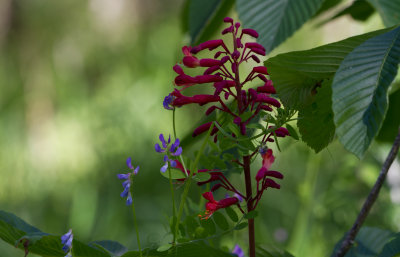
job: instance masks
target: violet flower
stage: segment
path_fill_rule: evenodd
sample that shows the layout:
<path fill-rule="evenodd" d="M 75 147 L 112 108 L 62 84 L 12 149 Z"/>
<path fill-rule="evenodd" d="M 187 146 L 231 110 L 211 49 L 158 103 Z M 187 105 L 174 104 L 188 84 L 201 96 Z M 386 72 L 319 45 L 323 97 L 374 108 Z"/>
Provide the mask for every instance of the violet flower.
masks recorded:
<path fill-rule="evenodd" d="M 73 256 L 71 254 L 72 244 L 73 238 L 72 229 L 68 229 L 70 230 L 65 234 L 61 236 L 61 242 L 63 245 L 62 249 L 66 254 L 66 256 L 64 257 L 69 257 Z"/>
<path fill-rule="evenodd" d="M 237 243 L 232 251 L 232 253 L 238 257 L 244 257 L 245 255 L 244 256 L 244 251 L 242 250 L 238 244 Z"/>
<path fill-rule="evenodd" d="M 180 142 L 181 141 L 177 138 L 174 143 L 170 145 L 171 141 L 171 137 L 169 135 L 168 140 L 169 141 L 166 141 L 163 134 L 159 134 L 159 138 L 161 142 L 161 147 L 159 143 L 155 144 L 155 151 L 159 153 L 165 153 L 164 158 L 164 160 L 163 158 L 165 164 L 161 167 L 160 171 L 164 173 L 168 169 L 168 165 L 169 163 L 171 167 L 176 167 L 176 161 L 171 158 L 178 156 L 182 154 L 182 147 L 179 146 Z"/>
<path fill-rule="evenodd" d="M 128 168 L 132 170 L 132 172 L 124 174 L 119 174 L 117 175 L 118 179 L 122 180 L 126 180 L 122 183 L 122 185 L 124 188 L 123 192 L 119 195 L 124 198 L 126 197 L 126 205 L 131 205 L 132 203 L 132 197 L 130 189 L 131 185 L 131 181 L 132 175 L 136 175 L 137 174 L 139 170 L 139 166 L 138 165 L 135 169 L 133 166 L 131 162 L 131 157 L 129 157 L 126 162 L 127 162 L 127 164 Z"/>

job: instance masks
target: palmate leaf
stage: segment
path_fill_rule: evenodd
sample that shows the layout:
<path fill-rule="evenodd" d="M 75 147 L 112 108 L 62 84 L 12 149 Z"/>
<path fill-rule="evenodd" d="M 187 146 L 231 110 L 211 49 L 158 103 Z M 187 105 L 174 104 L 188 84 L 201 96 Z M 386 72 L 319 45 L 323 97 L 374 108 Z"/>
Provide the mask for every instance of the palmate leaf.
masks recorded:
<path fill-rule="evenodd" d="M 251 28 L 257 30 L 260 36 L 258 40 L 266 49 L 269 52 L 288 38 L 319 10 L 324 0 L 282 0 L 278 1 L 274 0 L 237 0 L 237 10 L 240 19 L 246 28 Z"/>
<path fill-rule="evenodd" d="M 361 158 L 378 132 L 382 124 L 387 109 L 388 101 L 387 91 L 390 85 L 397 73 L 398 65 L 400 58 L 400 27 L 387 32 L 366 41 L 356 48 L 344 59 L 335 75 L 332 85 L 332 94 L 334 118 L 336 128 L 336 132 L 340 141 L 346 149 Z"/>
<path fill-rule="evenodd" d="M 396 25 L 400 23 L 400 0 L 366 0 L 372 5 L 373 5 L 380 15 L 386 27 L 390 27 Z"/>
<path fill-rule="evenodd" d="M 270 59 L 265 62 L 280 99 L 281 99 L 285 106 L 299 110 L 302 119 L 307 120 L 307 124 L 299 120 L 300 132 L 304 141 L 317 152 L 327 145 L 330 141 L 335 129 L 333 118 L 329 113 L 331 108 L 330 101 L 323 101 L 324 96 L 319 96 L 321 88 L 328 86 L 327 82 L 332 80 L 341 63 L 350 52 L 365 41 L 369 39 L 389 31 L 389 29 L 384 29 L 353 37 L 337 42 L 319 47 L 309 50 L 292 52 L 278 55 Z M 316 110 L 323 120 L 324 118 L 324 123 L 314 117 L 313 108 L 316 104 L 320 110 Z M 310 132 L 311 128 L 319 128 L 323 125 L 324 130 L 317 130 Z"/>

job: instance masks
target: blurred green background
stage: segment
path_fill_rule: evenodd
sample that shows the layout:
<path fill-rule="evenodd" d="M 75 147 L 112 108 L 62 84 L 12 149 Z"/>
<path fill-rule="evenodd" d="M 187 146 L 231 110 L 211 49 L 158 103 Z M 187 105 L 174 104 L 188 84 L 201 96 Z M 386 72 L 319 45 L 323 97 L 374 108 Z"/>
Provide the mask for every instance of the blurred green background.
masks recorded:
<path fill-rule="evenodd" d="M 171 134 L 172 114 L 162 108 L 162 98 L 171 91 L 175 74 L 171 67 L 181 59 L 181 47 L 189 42 L 182 30 L 182 0 L 159 1 L 119 0 L 1 0 L 0 5 L 0 209 L 12 212 L 43 231 L 61 235 L 71 227 L 76 237 L 85 242 L 106 239 L 117 240 L 132 249 L 137 249 L 131 211 L 119 195 L 123 188 L 115 174 L 127 171 L 125 160 L 131 155 L 134 164 L 141 167 L 134 185 L 136 205 L 142 241 L 145 246 L 157 245 L 165 238 L 170 207 L 168 181 L 158 174 L 163 157 L 155 153 L 154 146 L 160 133 Z M 373 184 L 389 146 L 375 143 L 362 162 L 349 154 L 336 142 L 317 156 L 303 143 L 286 138 L 282 144 L 282 152 L 278 154 L 273 168 L 285 174 L 281 190 L 269 190 L 263 198 L 257 222 L 257 237 L 259 242 L 281 245 L 297 256 L 328 256 L 336 242 L 352 224 L 369 189 Z M 307 23 L 301 30 L 271 54 L 306 49 L 382 27 L 379 17 L 375 15 L 365 23 L 358 23 L 344 17 L 318 28 L 315 21 Z M 400 230 L 399 164 L 397 161 L 376 205 L 367 221 L 368 225 L 396 231 Z M 202 112 L 187 107 L 177 111 L 178 136 L 185 136 L 202 116 Z M 222 238 L 221 245 L 230 248 L 237 242 L 245 247 L 246 233 L 236 231 L 234 236 Z M 23 252 L 0 241 L 0 256 L 23 256 Z M 240 176 L 234 176 L 234 181 L 239 184 Z M 254 171 L 259 166 L 256 161 Z"/>

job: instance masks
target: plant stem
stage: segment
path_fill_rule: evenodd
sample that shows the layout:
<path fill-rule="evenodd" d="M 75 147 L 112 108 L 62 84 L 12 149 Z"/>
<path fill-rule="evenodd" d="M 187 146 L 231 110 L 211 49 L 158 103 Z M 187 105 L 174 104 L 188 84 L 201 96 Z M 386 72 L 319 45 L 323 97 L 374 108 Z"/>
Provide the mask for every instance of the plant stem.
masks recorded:
<path fill-rule="evenodd" d="M 253 210 L 252 191 L 251 181 L 250 166 L 250 157 L 251 156 L 247 155 L 243 157 L 244 170 L 245 180 L 246 189 L 247 211 L 249 212 Z M 255 235 L 254 218 L 248 220 L 248 225 L 249 247 L 249 257 L 255 257 Z"/>
<path fill-rule="evenodd" d="M 170 166 L 168 166 L 169 177 L 169 181 L 170 185 L 172 205 L 173 219 L 173 223 L 172 228 L 174 228 L 174 221 L 177 222 L 176 219 L 176 210 L 174 196 L 174 191 L 171 172 Z M 173 237 L 173 244 L 175 244 L 176 238 L 176 234 L 174 229 L 172 229 Z"/>
<path fill-rule="evenodd" d="M 192 180 L 193 175 L 197 172 L 197 166 L 201 156 L 207 143 L 209 137 L 214 127 L 214 122 L 210 127 L 206 136 L 193 164 L 192 166 L 191 164 L 191 171 L 188 178 L 187 177 L 186 182 L 184 190 L 179 206 L 177 218 L 177 221 L 175 229 L 175 235 L 179 234 L 178 233 L 180 220 L 183 212 L 184 206 L 189 190 Z"/>
<path fill-rule="evenodd" d="M 141 257 L 142 257 L 141 245 L 140 242 L 139 231 L 138 229 L 136 215 L 135 210 L 133 196 L 132 198 L 132 204 L 133 216 L 135 228 L 136 232 L 137 240 L 140 256 Z"/>
<path fill-rule="evenodd" d="M 378 196 L 380 190 L 386 177 L 388 171 L 390 167 L 397 155 L 400 145 L 400 128 L 399 126 L 398 134 L 388 155 L 383 165 L 379 175 L 363 206 L 357 218 L 352 227 L 348 232 L 343 242 L 342 243 L 340 249 L 336 253 L 335 257 L 343 257 L 351 247 L 358 232 L 366 218 L 372 206 L 376 200 Z"/>

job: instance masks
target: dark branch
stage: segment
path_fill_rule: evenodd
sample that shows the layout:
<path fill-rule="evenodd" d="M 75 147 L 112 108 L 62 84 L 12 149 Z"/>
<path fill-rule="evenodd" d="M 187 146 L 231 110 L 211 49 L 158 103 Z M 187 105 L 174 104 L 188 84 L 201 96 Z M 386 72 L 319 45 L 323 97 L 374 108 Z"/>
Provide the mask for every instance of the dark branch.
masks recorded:
<path fill-rule="evenodd" d="M 335 257 L 343 257 L 351 247 L 358 232 L 365 220 L 370 210 L 377 198 L 380 190 L 386 177 L 388 171 L 390 167 L 397 155 L 399 149 L 400 143 L 400 126 L 399 131 L 397 136 L 389 153 L 383 165 L 379 175 L 376 181 L 374 186 L 368 196 L 355 222 L 352 227 L 346 235 L 345 239 L 342 243 L 340 249 L 336 253 Z"/>

